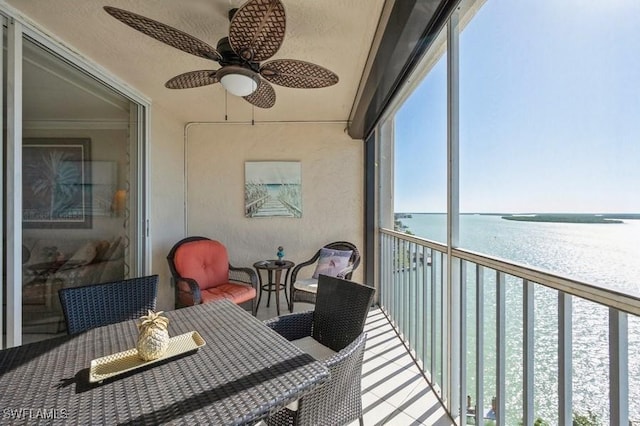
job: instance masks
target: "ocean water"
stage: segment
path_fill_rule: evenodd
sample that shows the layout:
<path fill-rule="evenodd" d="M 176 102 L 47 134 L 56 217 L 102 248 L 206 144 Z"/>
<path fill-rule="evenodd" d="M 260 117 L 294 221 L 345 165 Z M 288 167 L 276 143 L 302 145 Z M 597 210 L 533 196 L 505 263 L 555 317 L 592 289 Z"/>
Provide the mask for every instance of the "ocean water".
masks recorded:
<path fill-rule="evenodd" d="M 508 221 L 493 215 L 460 215 L 460 247 L 492 255 L 549 271 L 553 273 L 640 297 L 640 220 L 626 220 L 621 224 L 581 224 Z M 608 309 L 603 306 L 573 297 L 573 396 L 574 412 L 585 414 L 589 411 L 595 413 L 603 424 L 609 423 L 608 369 L 609 363 Z M 558 424 L 557 404 L 558 292 L 536 285 L 534 345 L 535 414 L 551 424 Z M 507 276 L 506 286 L 507 308 L 506 316 L 507 396 L 507 424 L 517 425 L 522 417 L 522 281 Z M 495 274 L 488 272 L 485 276 L 485 323 L 483 330 L 485 345 L 484 399 L 486 407 L 495 393 Z M 631 420 L 640 421 L 640 318 L 629 315 L 629 407 Z M 442 214 L 414 214 L 409 218 L 399 219 L 414 235 L 441 242 L 446 242 L 446 216 Z M 475 375 L 475 311 L 471 307 L 468 312 L 467 357 L 468 387 L 474 401 Z M 468 300 L 475 300 L 474 276 L 469 276 L 467 291 Z"/>

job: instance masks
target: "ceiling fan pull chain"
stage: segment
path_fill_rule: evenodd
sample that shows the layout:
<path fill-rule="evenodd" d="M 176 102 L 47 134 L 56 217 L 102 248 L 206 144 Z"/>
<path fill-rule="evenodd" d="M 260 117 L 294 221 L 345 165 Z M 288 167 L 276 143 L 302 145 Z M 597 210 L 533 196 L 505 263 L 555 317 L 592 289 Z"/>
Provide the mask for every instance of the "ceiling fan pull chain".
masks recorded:
<path fill-rule="evenodd" d="M 254 121 L 255 115 L 255 107 L 252 103 L 252 126 L 255 125 L 255 119 Z"/>
<path fill-rule="evenodd" d="M 227 95 L 228 93 L 225 89 L 225 121 L 228 121 L 228 117 L 227 102 Z"/>

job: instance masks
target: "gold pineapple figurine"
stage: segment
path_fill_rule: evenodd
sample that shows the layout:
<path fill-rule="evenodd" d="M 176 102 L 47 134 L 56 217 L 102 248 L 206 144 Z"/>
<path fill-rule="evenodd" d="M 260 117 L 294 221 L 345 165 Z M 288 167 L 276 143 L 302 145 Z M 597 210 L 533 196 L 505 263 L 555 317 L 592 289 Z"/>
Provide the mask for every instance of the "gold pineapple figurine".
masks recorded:
<path fill-rule="evenodd" d="M 141 322 L 137 325 L 140 331 L 136 347 L 141 358 L 146 361 L 150 361 L 162 357 L 168 348 L 169 340 L 168 328 L 169 319 L 161 315 L 164 311 L 154 312 L 149 310 L 147 315 L 140 318 Z"/>

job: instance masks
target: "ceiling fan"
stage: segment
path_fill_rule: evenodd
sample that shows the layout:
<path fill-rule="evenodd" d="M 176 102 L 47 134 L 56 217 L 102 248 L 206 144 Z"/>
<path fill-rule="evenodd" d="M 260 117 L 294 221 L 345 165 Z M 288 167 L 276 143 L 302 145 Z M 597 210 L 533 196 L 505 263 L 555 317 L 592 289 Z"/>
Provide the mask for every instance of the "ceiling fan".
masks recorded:
<path fill-rule="evenodd" d="M 260 63 L 270 58 L 279 50 L 284 38 L 286 23 L 284 6 L 280 0 L 249 0 L 240 7 L 229 11 L 229 36 L 219 39 L 216 48 L 182 31 L 152 19 L 118 8 L 107 6 L 103 7 L 107 13 L 129 26 L 159 41 L 193 55 L 218 62 L 221 67 L 217 70 L 205 70 L 191 71 L 176 76 L 165 82 L 165 87 L 172 89 L 183 89 L 203 86 L 220 82 L 229 93 L 242 97 L 250 103 L 261 108 L 271 108 L 275 103 L 276 95 L 271 83 L 291 88 L 319 88 L 335 85 L 338 81 L 338 76 L 328 69 L 312 63 L 291 59 L 278 59 Z"/>

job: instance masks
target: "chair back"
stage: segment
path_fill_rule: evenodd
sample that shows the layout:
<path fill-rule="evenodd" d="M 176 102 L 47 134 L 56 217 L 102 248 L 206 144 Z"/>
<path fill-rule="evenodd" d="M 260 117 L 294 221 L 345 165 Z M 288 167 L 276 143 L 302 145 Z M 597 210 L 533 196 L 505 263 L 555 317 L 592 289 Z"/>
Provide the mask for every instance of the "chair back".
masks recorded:
<path fill-rule="evenodd" d="M 363 331 L 366 319 L 374 298 L 375 288 L 339 278 L 319 275 L 318 285 L 314 315 L 312 337 L 319 342 L 337 352 L 341 350 L 354 341 Z"/>
<path fill-rule="evenodd" d="M 356 246 L 350 242 L 344 241 L 337 241 L 325 245 L 324 248 L 337 250 L 348 251 L 352 251 L 352 253 L 349 261 L 350 265 L 350 270 L 344 277 L 345 279 L 350 280 L 352 276 L 353 271 L 359 266 L 360 262 L 360 255 L 358 250 Z M 318 259 L 320 255 L 320 249 L 316 255 L 314 260 Z"/>
<path fill-rule="evenodd" d="M 147 310 L 156 310 L 157 288 L 158 275 L 153 275 L 106 283 L 59 289 L 59 295 L 66 323 L 68 334 L 74 334 L 94 328 L 127 320 L 135 319 L 147 314 Z"/>
<path fill-rule="evenodd" d="M 227 251 L 224 245 L 217 241 L 204 237 L 188 237 L 176 243 L 167 256 L 168 261 L 173 278 L 177 281 L 183 278 L 190 278 L 196 281 L 199 287 L 204 290 L 229 282 L 229 260 Z"/>

